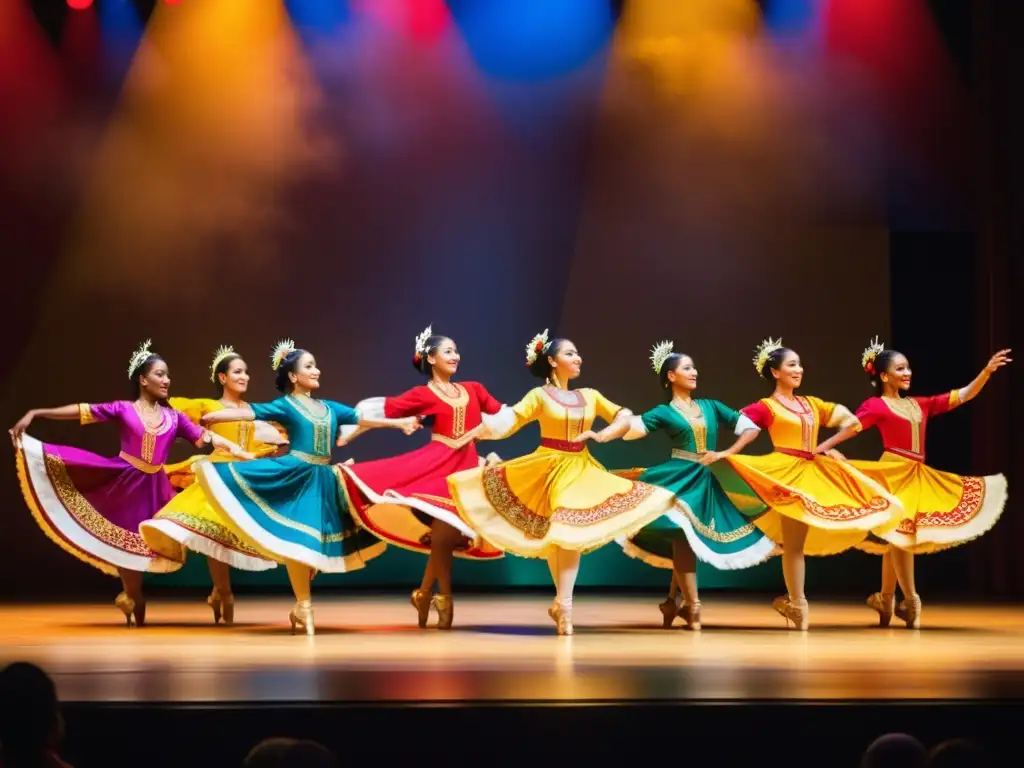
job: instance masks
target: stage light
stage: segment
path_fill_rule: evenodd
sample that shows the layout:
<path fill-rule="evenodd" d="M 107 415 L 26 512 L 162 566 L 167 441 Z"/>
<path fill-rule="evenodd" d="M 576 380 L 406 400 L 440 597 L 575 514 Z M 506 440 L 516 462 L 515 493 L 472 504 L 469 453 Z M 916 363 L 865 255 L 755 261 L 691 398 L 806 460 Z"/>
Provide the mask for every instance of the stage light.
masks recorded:
<path fill-rule="evenodd" d="M 73 10 L 86 10 L 93 5 L 93 0 L 66 0 L 68 6 Z"/>

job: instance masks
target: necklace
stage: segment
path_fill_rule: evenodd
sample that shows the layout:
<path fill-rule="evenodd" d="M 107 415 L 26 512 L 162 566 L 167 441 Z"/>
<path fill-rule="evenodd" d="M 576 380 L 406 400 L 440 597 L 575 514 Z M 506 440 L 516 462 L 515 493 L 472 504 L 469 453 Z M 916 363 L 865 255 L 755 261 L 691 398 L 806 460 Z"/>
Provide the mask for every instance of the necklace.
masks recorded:
<path fill-rule="evenodd" d="M 458 386 L 449 382 L 446 384 L 437 378 L 431 381 L 437 389 L 444 395 L 450 399 L 456 399 L 459 395 L 459 390 Z"/>

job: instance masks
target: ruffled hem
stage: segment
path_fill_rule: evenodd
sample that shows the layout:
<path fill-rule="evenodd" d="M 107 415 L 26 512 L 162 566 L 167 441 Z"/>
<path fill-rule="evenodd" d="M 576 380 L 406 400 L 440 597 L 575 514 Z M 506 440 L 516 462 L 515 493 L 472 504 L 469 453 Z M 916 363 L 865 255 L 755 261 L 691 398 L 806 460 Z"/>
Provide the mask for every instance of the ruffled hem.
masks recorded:
<path fill-rule="evenodd" d="M 343 474 L 370 503 L 352 498 L 348 485 L 343 478 L 342 487 L 351 513 L 359 525 L 375 536 L 397 547 L 422 554 L 429 553 L 430 546 L 419 541 L 424 533 L 429 534 L 429 527 L 423 525 L 412 510 L 416 510 L 446 523 L 470 540 L 472 546 L 467 550 L 455 550 L 454 556 L 469 560 L 494 560 L 503 557 L 503 552 L 497 549 L 490 552 L 483 548 L 484 543 L 480 537 L 456 512 L 431 504 L 423 499 L 412 496 L 403 496 L 387 489 L 382 495 L 370 487 L 346 464 L 337 466 Z M 386 513 L 389 520 L 381 520 L 382 513 Z"/>
<path fill-rule="evenodd" d="M 714 552 L 696 532 L 688 516 L 694 513 L 682 500 L 677 499 L 675 508 L 665 514 L 684 534 L 691 548 L 698 559 L 720 570 L 739 570 L 753 567 L 765 562 L 778 552 L 775 542 L 763 534 L 757 541 L 741 550 L 728 553 Z M 622 546 L 624 554 L 654 567 L 671 570 L 674 568 L 672 559 L 664 557 L 642 547 L 631 538 L 619 537 L 615 540 Z"/>
<path fill-rule="evenodd" d="M 235 526 L 260 549 L 282 560 L 292 560 L 324 573 L 337 573 L 350 572 L 365 567 L 366 562 L 386 551 L 386 543 L 380 542 L 349 554 L 332 557 L 299 544 L 278 538 L 256 523 L 217 473 L 212 463 L 202 462 L 197 465 L 197 478 L 207 496 L 208 501 L 234 522 Z M 338 482 L 343 484 L 343 480 L 339 475 Z"/>
<path fill-rule="evenodd" d="M 25 500 L 35 520 L 48 538 L 74 557 L 108 575 L 117 576 L 119 569 L 141 572 L 168 573 L 178 570 L 182 565 L 151 552 L 147 555 L 135 554 L 113 547 L 96 536 L 70 513 L 61 500 L 47 471 L 45 447 L 41 442 L 27 435 L 22 435 L 16 454 L 18 480 Z"/>
<path fill-rule="evenodd" d="M 184 564 L 186 559 L 187 549 L 226 564 L 235 569 L 256 572 L 271 570 L 277 567 L 279 563 L 256 556 L 245 554 L 218 541 L 186 527 L 181 523 L 167 519 L 156 519 L 140 524 L 140 532 L 149 547 L 162 556 Z"/>

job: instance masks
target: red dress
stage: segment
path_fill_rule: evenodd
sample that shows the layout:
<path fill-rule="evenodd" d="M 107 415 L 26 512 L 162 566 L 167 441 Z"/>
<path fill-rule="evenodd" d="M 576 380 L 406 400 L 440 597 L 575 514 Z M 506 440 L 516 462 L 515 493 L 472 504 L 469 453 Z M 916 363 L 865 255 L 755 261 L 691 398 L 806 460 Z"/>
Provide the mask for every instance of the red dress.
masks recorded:
<path fill-rule="evenodd" d="M 409 453 L 369 462 L 341 466 L 351 512 L 362 526 L 389 544 L 421 552 L 429 551 L 432 519 L 439 519 L 459 530 L 465 537 L 455 553 L 459 557 L 489 561 L 502 556 L 502 552 L 481 539 L 461 516 L 449 493 L 447 477 L 456 472 L 477 467 L 481 462 L 476 449 L 474 431 L 481 423 L 481 413 L 495 414 L 503 407 L 481 384 L 474 382 L 455 384 L 459 396 L 451 398 L 432 383 L 413 388 L 398 396 L 384 399 L 384 417 L 393 419 L 412 416 L 433 417 L 430 444 Z"/>

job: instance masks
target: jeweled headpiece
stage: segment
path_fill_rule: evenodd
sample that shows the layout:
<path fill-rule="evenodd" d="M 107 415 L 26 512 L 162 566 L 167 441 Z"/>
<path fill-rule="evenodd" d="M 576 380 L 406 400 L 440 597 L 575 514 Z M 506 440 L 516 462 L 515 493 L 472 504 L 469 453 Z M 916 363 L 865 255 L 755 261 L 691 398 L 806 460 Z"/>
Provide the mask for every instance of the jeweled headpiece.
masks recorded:
<path fill-rule="evenodd" d="M 414 362 L 418 365 L 426 354 L 428 350 L 427 343 L 432 334 L 432 325 L 428 325 L 419 336 L 416 337 L 415 341 Z"/>
<path fill-rule="evenodd" d="M 755 350 L 755 355 L 753 359 L 753 364 L 759 375 L 763 375 L 763 370 L 770 356 L 775 352 L 783 348 L 781 336 L 778 340 L 774 340 L 770 337 L 762 342 Z"/>
<path fill-rule="evenodd" d="M 129 361 L 128 372 L 129 379 L 131 379 L 133 373 L 152 353 L 150 349 L 151 340 L 147 339 L 133 354 Z"/>
<path fill-rule="evenodd" d="M 870 344 L 863 352 L 861 362 L 863 370 L 872 376 L 875 372 L 874 362 L 877 357 L 884 349 L 884 344 L 879 343 L 877 335 Z"/>
<path fill-rule="evenodd" d="M 536 335 L 526 347 L 526 365 L 529 366 L 535 362 L 538 356 L 547 346 L 549 342 L 548 337 L 548 328 L 541 333 Z"/>
<path fill-rule="evenodd" d="M 210 368 L 211 372 L 210 377 L 212 382 L 216 383 L 216 368 L 225 359 L 236 355 L 233 347 L 221 345 L 215 352 Z"/>
<path fill-rule="evenodd" d="M 665 361 L 673 352 L 673 341 L 663 341 L 652 348 L 652 352 L 650 357 L 654 371 L 659 374 Z"/>
<path fill-rule="evenodd" d="M 277 343 L 273 350 L 271 358 L 272 362 L 272 370 L 277 371 L 283 361 L 291 352 L 295 351 L 295 347 L 294 342 L 290 339 L 283 339 Z"/>

